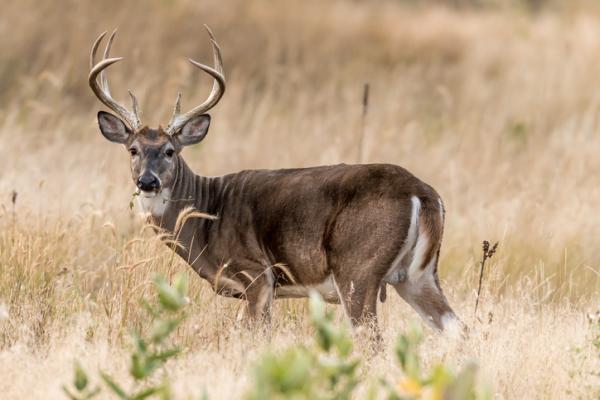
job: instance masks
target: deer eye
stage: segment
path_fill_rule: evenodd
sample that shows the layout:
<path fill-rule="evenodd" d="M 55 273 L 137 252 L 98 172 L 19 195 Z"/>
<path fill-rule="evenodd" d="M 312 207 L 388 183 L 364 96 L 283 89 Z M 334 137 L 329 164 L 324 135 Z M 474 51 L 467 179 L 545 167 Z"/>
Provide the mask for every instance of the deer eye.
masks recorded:
<path fill-rule="evenodd" d="M 132 157 L 133 156 L 134 156 L 138 154 L 138 152 L 136 148 L 130 148 L 129 151 Z"/>
<path fill-rule="evenodd" d="M 169 149 L 166 150 L 165 153 L 167 157 L 172 157 L 174 154 L 174 150 L 169 148 Z"/>

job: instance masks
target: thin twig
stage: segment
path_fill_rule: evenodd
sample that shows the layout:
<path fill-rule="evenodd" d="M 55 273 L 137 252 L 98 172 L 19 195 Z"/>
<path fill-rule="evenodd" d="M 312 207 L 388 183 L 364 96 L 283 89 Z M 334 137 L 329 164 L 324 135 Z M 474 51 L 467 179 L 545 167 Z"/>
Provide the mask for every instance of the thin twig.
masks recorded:
<path fill-rule="evenodd" d="M 483 275 L 486 261 L 494 255 L 497 249 L 498 243 L 497 241 L 490 249 L 490 243 L 485 239 L 482 244 L 483 255 L 480 264 L 480 269 L 479 282 L 476 300 L 475 308 L 474 312 L 474 316 L 476 319 L 478 305 L 480 297 L 482 285 Z"/>
<path fill-rule="evenodd" d="M 16 239 L 16 202 L 18 195 L 18 194 L 15 189 L 14 191 L 13 189 L 11 196 L 12 210 L 12 237 L 13 243 Z"/>
<path fill-rule="evenodd" d="M 357 162 L 362 164 L 363 160 L 363 149 L 364 139 L 366 132 L 366 119 L 368 111 L 369 103 L 369 94 L 370 88 L 369 83 L 365 83 L 363 89 L 362 106 L 362 110 L 360 128 L 358 143 L 357 156 Z"/>

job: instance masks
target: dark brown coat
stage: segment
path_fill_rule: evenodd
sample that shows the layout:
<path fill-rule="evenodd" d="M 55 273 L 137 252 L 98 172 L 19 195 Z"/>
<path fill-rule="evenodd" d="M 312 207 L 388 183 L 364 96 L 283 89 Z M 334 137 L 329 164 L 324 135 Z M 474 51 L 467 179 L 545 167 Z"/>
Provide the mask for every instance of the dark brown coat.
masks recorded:
<path fill-rule="evenodd" d="M 213 178 L 197 176 L 179 156 L 169 203 L 162 216 L 152 218 L 159 227 L 172 232 L 180 212 L 187 207 L 216 216 L 215 220 L 200 218 L 188 219 L 176 236 L 181 245 L 176 252 L 189 263 L 199 275 L 208 280 L 219 294 L 244 298 L 249 301 L 250 311 L 255 316 L 268 314 L 271 298 L 281 292 L 281 297 L 295 297 L 303 292 L 297 288 L 322 285 L 325 298 L 333 302 L 341 300 L 354 324 L 375 316 L 377 295 L 381 287 L 390 283 L 438 328 L 443 329 L 443 314 L 454 316 L 441 292 L 437 278 L 437 258 L 442 232 L 443 205 L 434 190 L 401 167 L 385 164 L 328 166 L 298 169 L 272 170 L 250 170 Z M 409 262 L 394 267 L 404 271 L 397 280 L 391 273 L 394 262 L 403 248 L 411 247 L 407 253 L 414 253 L 417 241 L 408 237 L 414 201 L 413 197 L 419 200 L 420 230 L 429 240 L 417 271 L 431 275 L 428 281 L 411 282 L 408 274 Z M 418 292 L 428 292 L 422 301 L 403 287 L 409 284 L 423 286 Z M 335 283 L 335 294 L 324 288 L 329 281 Z M 286 295 L 286 287 L 296 287 Z"/>

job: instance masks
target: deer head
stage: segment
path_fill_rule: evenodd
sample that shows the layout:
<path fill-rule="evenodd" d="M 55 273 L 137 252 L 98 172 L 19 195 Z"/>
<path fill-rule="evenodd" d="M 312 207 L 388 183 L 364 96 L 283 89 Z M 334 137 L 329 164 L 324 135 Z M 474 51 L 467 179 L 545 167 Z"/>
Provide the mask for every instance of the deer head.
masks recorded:
<path fill-rule="evenodd" d="M 165 129 L 159 126 L 156 130 L 141 124 L 138 101 L 133 93 L 129 92 L 132 103 L 132 111 L 128 110 L 113 99 L 110 93 L 106 69 L 123 58 L 109 58 L 111 47 L 116 33 L 116 29 L 110 36 L 101 60 L 96 64 L 96 52 L 107 32 L 102 33 L 93 44 L 90 56 L 90 66 L 89 83 L 92 90 L 101 102 L 118 115 L 102 111 L 98 112 L 98 121 L 101 132 L 105 138 L 113 142 L 124 144 L 130 155 L 132 179 L 144 197 L 154 197 L 164 189 L 169 188 L 175 179 L 176 161 L 183 147 L 198 143 L 206 136 L 210 123 L 210 116 L 205 113 L 216 105 L 224 93 L 226 86 L 220 50 L 211 30 L 206 26 L 213 49 L 214 67 L 210 67 L 190 59 L 190 63 L 210 75 L 214 80 L 212 91 L 204 102 L 186 113 L 180 111 L 181 93 L 178 94 L 172 118 Z"/>

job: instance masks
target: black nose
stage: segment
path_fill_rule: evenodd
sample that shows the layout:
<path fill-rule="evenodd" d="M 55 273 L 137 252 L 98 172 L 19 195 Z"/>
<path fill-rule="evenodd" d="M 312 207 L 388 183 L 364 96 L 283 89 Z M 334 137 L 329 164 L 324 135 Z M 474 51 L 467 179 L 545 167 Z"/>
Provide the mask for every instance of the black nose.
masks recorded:
<path fill-rule="evenodd" d="M 154 175 L 148 174 L 146 174 L 139 177 L 137 183 L 138 188 L 142 190 L 143 191 L 153 191 L 159 189 L 159 181 Z"/>

